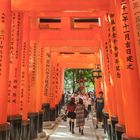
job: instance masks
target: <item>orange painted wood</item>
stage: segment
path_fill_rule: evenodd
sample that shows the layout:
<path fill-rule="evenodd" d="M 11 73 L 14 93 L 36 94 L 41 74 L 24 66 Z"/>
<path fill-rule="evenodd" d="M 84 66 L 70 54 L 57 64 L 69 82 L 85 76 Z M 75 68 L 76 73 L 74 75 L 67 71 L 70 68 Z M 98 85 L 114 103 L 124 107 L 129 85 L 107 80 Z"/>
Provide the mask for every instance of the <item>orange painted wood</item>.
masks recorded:
<path fill-rule="evenodd" d="M 132 23 L 133 27 L 132 25 L 134 37 L 135 43 L 136 48 L 137 60 L 139 63 L 140 59 L 140 30 L 139 26 L 140 22 L 140 1 L 138 0 L 129 0 L 130 6 L 130 10 L 131 10 L 130 14 L 132 18 L 131 17 L 132 21 Z M 138 62 L 139 73 L 139 80 L 140 78 L 140 62 L 139 64 Z"/>
<path fill-rule="evenodd" d="M 20 113 L 22 116 L 23 121 L 28 119 L 27 115 L 28 111 L 28 104 L 29 94 L 28 90 L 29 80 L 29 30 L 30 32 L 29 23 L 30 23 L 28 15 L 25 13 L 24 12 L 23 21 L 23 27 L 22 40 L 22 44 L 21 61 L 21 71 L 20 75 L 21 79 L 20 84 Z"/>
<path fill-rule="evenodd" d="M 20 107 L 20 84 L 21 76 L 20 78 L 21 65 L 21 61 L 22 43 L 22 37 L 23 19 L 23 13 L 19 12 L 12 12 L 12 16 L 11 33 L 11 37 L 10 54 L 10 58 L 9 79 L 8 96 L 8 115 L 19 115 L 20 113 L 19 109 Z"/>
<path fill-rule="evenodd" d="M 8 96 L 8 85 L 9 67 L 9 55 L 10 37 L 11 19 L 9 18 L 11 15 L 11 1 L 9 0 L 0 0 L 0 19 L 1 17 L 0 24 L 0 86 L 1 84 L 0 93 L 0 124 L 5 124 L 7 121 L 7 114 Z"/>
<path fill-rule="evenodd" d="M 43 103 L 49 103 L 49 99 L 50 85 L 50 81 L 51 73 L 50 75 L 51 65 L 51 56 L 50 49 L 48 47 L 44 47 L 44 42 L 43 45 L 41 49 L 42 51 L 42 99 Z"/>
<path fill-rule="evenodd" d="M 39 42 L 35 40 L 31 40 L 33 41 L 30 41 L 30 56 L 29 63 L 30 61 L 29 66 L 29 79 L 30 77 L 29 84 L 29 100 L 28 111 L 31 112 L 38 112 L 37 99 L 38 95 L 37 88 L 38 87 L 37 84 L 38 69 L 37 62 L 38 52 L 38 48 Z"/>
<path fill-rule="evenodd" d="M 126 133 L 128 136 L 140 138 L 140 124 L 139 119 L 140 115 L 138 109 L 139 111 L 139 104 L 140 104 L 139 100 L 140 82 L 138 74 L 138 64 L 136 56 L 136 51 L 133 33 L 131 16 L 130 15 L 130 6 L 128 0 L 124 0 L 124 2 L 123 2 L 119 0 L 117 2 L 117 6 L 118 14 L 121 18 L 119 25 L 120 26 L 119 29 L 121 29 L 120 34 L 121 37 L 119 38 L 120 44 L 120 49 L 122 61 L 122 74 L 123 94 L 124 109 L 125 119 Z M 127 21 L 123 20 L 124 18 L 124 13 L 126 13 L 125 16 L 127 17 Z M 129 45 L 130 42 L 130 47 Z M 130 53 L 125 53 L 128 52 Z"/>

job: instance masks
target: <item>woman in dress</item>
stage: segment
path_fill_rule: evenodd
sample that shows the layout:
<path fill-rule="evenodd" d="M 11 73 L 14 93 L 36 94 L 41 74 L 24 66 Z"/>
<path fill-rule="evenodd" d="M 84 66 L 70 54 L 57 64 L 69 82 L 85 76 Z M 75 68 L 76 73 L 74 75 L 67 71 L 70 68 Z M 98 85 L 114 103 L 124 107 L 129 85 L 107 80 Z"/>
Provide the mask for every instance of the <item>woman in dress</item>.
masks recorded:
<path fill-rule="evenodd" d="M 67 108 L 68 115 L 67 116 L 69 119 L 69 124 L 70 130 L 74 135 L 74 123 L 76 116 L 75 110 L 76 106 L 75 102 L 75 98 L 71 98 L 70 102 L 68 103 Z"/>
<path fill-rule="evenodd" d="M 79 133 L 81 133 L 83 135 L 84 134 L 83 131 L 85 123 L 85 104 L 84 106 L 83 101 L 80 97 L 79 99 L 79 103 L 77 105 L 75 110 L 76 114 L 76 126 L 79 127 Z"/>

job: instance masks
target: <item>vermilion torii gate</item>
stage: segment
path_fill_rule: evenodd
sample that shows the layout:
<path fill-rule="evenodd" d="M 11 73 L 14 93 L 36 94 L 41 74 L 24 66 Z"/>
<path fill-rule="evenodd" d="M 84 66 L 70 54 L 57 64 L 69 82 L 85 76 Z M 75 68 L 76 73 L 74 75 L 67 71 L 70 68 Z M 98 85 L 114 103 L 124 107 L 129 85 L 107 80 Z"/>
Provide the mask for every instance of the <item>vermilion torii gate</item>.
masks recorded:
<path fill-rule="evenodd" d="M 89 66 L 94 64 L 94 59 L 86 60 L 84 58 L 82 63 L 78 56 L 75 61 L 70 54 L 70 59 L 66 58 L 69 63 L 65 63 L 65 58 L 58 53 L 88 53 L 100 53 L 100 62 L 103 75 L 103 80 L 105 100 L 105 110 L 104 114 L 105 124 L 105 130 L 112 139 L 136 140 L 140 139 L 140 115 L 139 111 L 140 101 L 139 103 L 140 95 L 140 38 L 140 0 L 106 0 L 102 1 L 88 0 L 77 0 L 73 1 L 67 0 L 39 0 L 30 1 L 24 0 L 0 0 L 0 86 L 0 140 L 21 140 L 34 139 L 40 136 L 37 135 L 42 132 L 42 115 L 46 113 L 47 116 L 46 105 L 49 105 L 51 109 L 50 114 L 56 113 L 56 117 L 54 116 L 48 119 L 44 118 L 45 121 L 54 121 L 58 115 L 59 111 L 58 111 L 62 104 L 63 80 L 63 73 L 64 67 L 69 67 L 76 66 L 76 62 L 79 67 Z M 42 24 L 40 19 L 57 19 L 58 24 Z M 78 24 L 79 19 L 86 21 L 86 23 Z M 97 23 L 91 23 L 90 19 L 96 19 Z M 61 61 L 55 61 L 60 59 Z"/>

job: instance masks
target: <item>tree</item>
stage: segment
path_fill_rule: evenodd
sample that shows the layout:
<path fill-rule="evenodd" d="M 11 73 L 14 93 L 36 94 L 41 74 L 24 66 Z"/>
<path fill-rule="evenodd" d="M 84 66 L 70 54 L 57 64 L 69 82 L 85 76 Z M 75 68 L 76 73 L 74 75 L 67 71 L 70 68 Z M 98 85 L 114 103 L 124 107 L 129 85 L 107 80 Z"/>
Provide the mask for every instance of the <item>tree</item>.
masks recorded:
<path fill-rule="evenodd" d="M 92 89 L 94 85 L 93 70 L 94 69 L 66 69 L 65 72 L 65 90 L 67 87 L 71 87 L 73 92 L 77 91 L 75 90 L 80 90 L 79 86 L 80 88 L 80 86 L 78 82 L 81 78 L 82 79 L 85 81 L 85 85 L 83 85 L 87 88 L 92 87 Z"/>

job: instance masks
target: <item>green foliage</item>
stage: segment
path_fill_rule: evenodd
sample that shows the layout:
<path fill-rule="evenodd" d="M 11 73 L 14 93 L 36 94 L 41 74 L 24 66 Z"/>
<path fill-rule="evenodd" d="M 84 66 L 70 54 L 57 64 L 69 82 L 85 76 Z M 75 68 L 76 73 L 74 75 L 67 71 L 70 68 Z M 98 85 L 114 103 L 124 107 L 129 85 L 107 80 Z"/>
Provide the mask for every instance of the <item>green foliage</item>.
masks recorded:
<path fill-rule="evenodd" d="M 93 70 L 94 69 L 66 69 L 65 72 L 65 83 L 64 81 L 65 85 L 65 89 L 72 89 L 73 92 L 77 90 L 79 90 L 79 83 L 76 82 L 81 79 L 82 79 L 86 81 L 84 84 L 84 85 L 86 88 L 86 90 L 91 89 L 93 89 L 94 85 Z"/>

